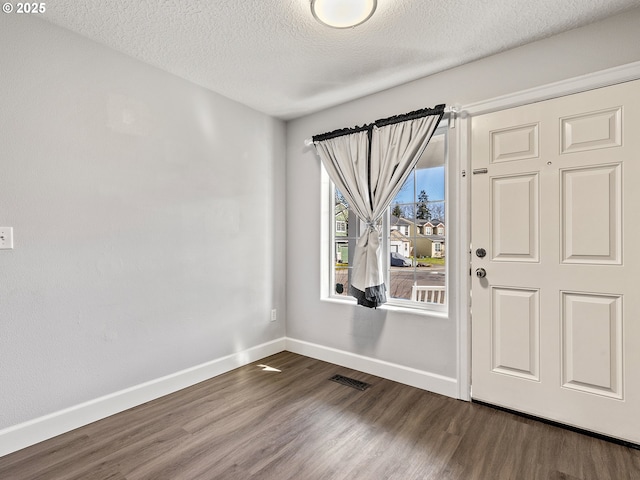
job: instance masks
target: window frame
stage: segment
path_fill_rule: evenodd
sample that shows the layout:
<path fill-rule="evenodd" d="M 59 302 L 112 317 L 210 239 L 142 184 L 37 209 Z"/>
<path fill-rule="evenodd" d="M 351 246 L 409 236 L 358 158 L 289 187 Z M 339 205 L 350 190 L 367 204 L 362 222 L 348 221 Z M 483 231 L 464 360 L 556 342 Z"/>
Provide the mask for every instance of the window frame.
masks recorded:
<path fill-rule="evenodd" d="M 335 293 L 336 225 L 334 214 L 335 187 L 325 169 L 321 167 L 322 218 L 321 229 L 321 299 L 329 301 L 356 305 L 356 299 L 348 295 L 348 283 L 344 285 L 347 295 Z M 387 297 L 387 302 L 378 308 L 394 310 L 398 309 L 409 312 L 429 314 L 448 318 L 450 310 L 449 302 L 451 285 L 450 281 L 453 262 L 446 260 L 445 265 L 445 303 L 441 305 L 423 303 L 407 299 Z M 432 136 L 445 135 L 444 148 L 444 175 L 445 193 L 444 204 L 449 205 L 449 186 L 450 166 L 449 148 L 450 136 L 448 119 L 444 118 Z M 383 218 L 382 227 L 381 252 L 386 261 L 384 272 L 384 281 L 386 285 L 390 286 L 390 254 L 391 250 L 390 241 L 391 236 L 390 213 L 390 207 Z M 356 239 L 361 231 L 363 222 L 357 219 L 354 214 L 350 213 L 350 223 L 353 216 L 357 223 L 354 234 Z M 444 240 L 444 251 L 451 251 L 449 245 L 450 239 L 448 234 Z M 448 223 L 450 209 L 445 207 L 445 213 L 444 224 Z M 347 236 L 339 238 L 347 239 L 351 238 L 348 231 Z"/>

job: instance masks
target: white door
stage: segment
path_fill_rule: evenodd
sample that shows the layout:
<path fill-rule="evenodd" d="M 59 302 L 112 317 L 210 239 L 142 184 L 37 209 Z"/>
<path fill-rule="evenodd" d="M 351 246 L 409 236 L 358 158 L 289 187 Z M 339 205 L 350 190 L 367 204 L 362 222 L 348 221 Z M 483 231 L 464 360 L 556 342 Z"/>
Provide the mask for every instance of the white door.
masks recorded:
<path fill-rule="evenodd" d="M 472 118 L 472 398 L 640 444 L 640 80 Z M 477 277 L 475 271 L 482 268 L 487 272 L 484 278 Z M 475 253 L 480 247 L 487 251 L 483 258 Z"/>

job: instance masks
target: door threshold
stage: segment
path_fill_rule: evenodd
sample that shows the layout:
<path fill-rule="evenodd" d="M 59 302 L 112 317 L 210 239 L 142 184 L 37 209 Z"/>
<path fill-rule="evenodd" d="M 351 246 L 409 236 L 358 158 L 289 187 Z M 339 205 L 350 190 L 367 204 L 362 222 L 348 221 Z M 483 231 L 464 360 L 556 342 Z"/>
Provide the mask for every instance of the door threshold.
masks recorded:
<path fill-rule="evenodd" d="M 471 398 L 471 402 L 480 405 L 522 417 L 567 430 L 588 436 L 616 444 L 633 449 L 640 450 L 640 444 L 630 442 L 617 438 L 565 424 L 551 420 L 496 405 L 475 399 Z"/>

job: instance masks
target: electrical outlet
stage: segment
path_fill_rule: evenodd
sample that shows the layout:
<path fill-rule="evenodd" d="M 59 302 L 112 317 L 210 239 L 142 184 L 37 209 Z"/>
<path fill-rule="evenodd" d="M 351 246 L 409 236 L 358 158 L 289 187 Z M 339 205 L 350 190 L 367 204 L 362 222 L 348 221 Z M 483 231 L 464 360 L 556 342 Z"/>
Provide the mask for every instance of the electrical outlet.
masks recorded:
<path fill-rule="evenodd" d="M 0 249 L 13 249 L 13 227 L 0 227 Z"/>
<path fill-rule="evenodd" d="M 271 322 L 276 321 L 277 317 L 277 311 L 276 309 L 272 309 L 271 312 Z"/>

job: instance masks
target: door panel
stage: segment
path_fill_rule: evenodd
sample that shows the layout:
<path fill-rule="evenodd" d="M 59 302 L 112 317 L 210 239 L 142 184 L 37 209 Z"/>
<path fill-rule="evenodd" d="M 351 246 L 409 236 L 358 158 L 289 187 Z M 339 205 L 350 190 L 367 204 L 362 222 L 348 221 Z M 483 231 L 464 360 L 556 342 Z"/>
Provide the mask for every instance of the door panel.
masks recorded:
<path fill-rule="evenodd" d="M 562 336 L 563 358 L 563 386 L 588 393 L 599 394 L 622 399 L 622 300 L 621 296 L 598 295 L 581 293 L 562 292 Z"/>
<path fill-rule="evenodd" d="M 491 132 L 491 163 L 528 159 L 538 157 L 538 124 L 523 125 L 501 130 Z"/>
<path fill-rule="evenodd" d="M 492 287 L 492 344 L 493 372 L 534 380 L 538 380 L 539 362 L 539 294 L 537 290 L 497 287 Z"/>
<path fill-rule="evenodd" d="M 476 399 L 640 444 L 640 303 L 636 275 L 640 270 L 640 230 L 636 210 L 640 203 L 640 103 L 640 81 L 635 81 L 472 118 L 472 250 L 486 248 L 487 256 L 472 258 L 473 269 L 485 268 L 487 277 L 472 279 L 472 397 Z"/>
<path fill-rule="evenodd" d="M 563 263 L 620 264 L 621 242 L 622 195 L 621 188 L 621 164 L 609 165 L 565 170 L 561 170 L 561 188 L 562 210 L 561 224 L 562 228 Z M 596 221 L 602 228 L 593 228 Z"/>
<path fill-rule="evenodd" d="M 532 262 L 538 262 L 539 203 L 538 180 L 538 173 L 492 178 L 491 193 L 491 216 L 490 220 L 492 228 L 493 259 L 497 261 Z"/>
<path fill-rule="evenodd" d="M 622 132 L 621 124 L 622 112 L 622 107 L 596 112 L 592 112 L 571 117 L 561 118 L 562 142 L 562 148 L 561 153 L 565 154 L 574 152 L 619 146 L 621 146 Z"/>

